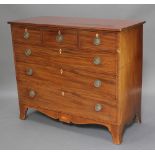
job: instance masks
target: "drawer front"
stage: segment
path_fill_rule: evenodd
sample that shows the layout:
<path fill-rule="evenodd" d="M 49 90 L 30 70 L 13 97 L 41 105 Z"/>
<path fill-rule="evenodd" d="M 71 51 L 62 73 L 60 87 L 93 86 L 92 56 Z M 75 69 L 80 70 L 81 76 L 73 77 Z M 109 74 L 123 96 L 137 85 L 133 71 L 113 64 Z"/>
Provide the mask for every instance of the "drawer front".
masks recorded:
<path fill-rule="evenodd" d="M 44 29 L 43 34 L 43 43 L 45 46 L 54 47 L 52 48 L 59 47 L 73 48 L 77 48 L 78 43 L 77 38 L 77 31 L 73 30 L 68 30 L 50 29 L 52 30 L 47 30 L 45 31 Z"/>
<path fill-rule="evenodd" d="M 101 31 L 97 32 L 93 31 L 80 31 L 79 34 L 79 40 L 80 48 L 83 49 L 104 50 L 113 50 L 117 48 L 117 33 L 111 32 L 107 32 Z"/>
<path fill-rule="evenodd" d="M 12 26 L 12 33 L 13 41 L 15 42 L 19 42 L 31 44 L 41 44 L 41 39 L 42 39 L 41 35 L 41 31 L 38 29 L 31 28 L 27 27 L 16 26 Z"/>
<path fill-rule="evenodd" d="M 33 64 L 22 63 L 17 62 L 16 64 L 17 74 L 17 80 L 24 80 L 28 81 L 32 79 L 36 80 L 38 79 L 42 81 L 46 81 L 50 83 L 52 86 L 54 85 L 59 88 L 60 88 L 65 92 L 69 92 L 74 94 L 78 96 L 82 96 L 85 98 L 107 103 L 107 104 L 114 105 L 116 104 L 116 81 L 114 78 L 100 74 L 95 75 L 95 74 L 84 72 L 80 70 L 73 68 L 67 68 L 63 69 L 58 66 L 52 67 L 35 65 Z M 99 85 L 98 82 L 96 85 L 96 81 L 100 81 Z"/>
<path fill-rule="evenodd" d="M 53 85 L 51 85 L 47 82 L 45 82 L 37 80 L 30 80 L 28 81 L 18 81 L 19 97 L 21 103 L 29 105 L 37 106 L 45 109 L 58 111 L 66 113 L 83 117 L 91 119 L 98 120 L 114 122 L 116 121 L 116 109 L 103 103 L 100 103 L 90 99 L 86 99 L 81 96 L 77 96 L 73 93 L 67 92 L 63 94 L 61 89 L 59 89 Z"/>
<path fill-rule="evenodd" d="M 88 72 L 98 73 L 110 75 L 115 76 L 117 72 L 117 57 L 116 53 L 96 52 L 91 52 L 87 50 L 83 51 L 79 50 L 65 50 L 61 49 L 61 55 L 60 53 L 60 49 L 55 50 L 43 48 L 40 48 L 36 46 L 29 46 L 15 45 L 15 51 L 16 61 L 31 63 L 49 66 L 53 66 L 57 65 L 61 67 L 61 68 L 69 66 Z M 31 50 L 31 54 L 28 56 L 24 53 L 28 51 L 26 50 Z"/>

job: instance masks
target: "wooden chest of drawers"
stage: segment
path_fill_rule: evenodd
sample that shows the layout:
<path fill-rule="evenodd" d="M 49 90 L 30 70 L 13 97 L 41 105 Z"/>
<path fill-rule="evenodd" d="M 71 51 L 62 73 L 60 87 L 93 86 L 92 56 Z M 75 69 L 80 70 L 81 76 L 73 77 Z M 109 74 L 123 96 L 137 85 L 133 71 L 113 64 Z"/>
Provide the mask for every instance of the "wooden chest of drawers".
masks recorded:
<path fill-rule="evenodd" d="M 25 119 L 28 108 L 33 108 L 53 118 L 67 123 L 84 124 L 98 124 L 106 126 L 112 134 L 113 142 L 116 144 L 120 144 L 125 126 L 133 122 L 133 120 L 141 121 L 141 97 L 142 75 L 142 54 L 143 32 L 143 21 L 112 20 L 104 19 L 96 19 L 57 17 L 39 17 L 22 20 L 10 21 L 11 27 L 14 53 L 18 91 L 20 112 L 20 118 Z"/>

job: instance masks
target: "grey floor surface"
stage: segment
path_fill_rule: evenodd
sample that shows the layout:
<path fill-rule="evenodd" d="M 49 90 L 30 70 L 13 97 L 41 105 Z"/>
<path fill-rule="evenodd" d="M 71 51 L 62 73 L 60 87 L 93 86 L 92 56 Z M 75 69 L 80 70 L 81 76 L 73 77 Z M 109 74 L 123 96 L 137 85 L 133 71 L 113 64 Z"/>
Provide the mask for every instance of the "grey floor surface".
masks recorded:
<path fill-rule="evenodd" d="M 27 120 L 23 121 L 18 118 L 18 104 L 17 97 L 9 95 L 10 98 L 4 96 L 0 98 L 0 149 L 59 149 L 57 150 L 64 149 L 124 149 L 155 149 L 155 122 L 154 105 L 155 97 L 143 97 L 142 113 L 142 117 L 143 123 L 140 125 L 135 123 L 131 126 L 127 128 L 124 135 L 123 142 L 121 145 L 116 145 L 112 144 L 111 136 L 107 129 L 103 127 L 94 125 L 70 125 L 59 122 L 52 119 L 36 111 L 32 110 L 28 110 L 28 116 Z"/>

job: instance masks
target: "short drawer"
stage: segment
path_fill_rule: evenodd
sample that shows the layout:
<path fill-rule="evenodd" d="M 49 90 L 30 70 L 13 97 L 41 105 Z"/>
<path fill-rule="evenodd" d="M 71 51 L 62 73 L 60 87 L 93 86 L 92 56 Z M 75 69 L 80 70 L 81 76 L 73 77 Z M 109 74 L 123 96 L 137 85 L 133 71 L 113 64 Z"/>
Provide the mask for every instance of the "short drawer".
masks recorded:
<path fill-rule="evenodd" d="M 18 42 L 26 43 L 31 44 L 41 44 L 41 37 L 42 39 L 41 35 L 41 31 L 39 29 L 35 29 L 31 27 L 15 26 L 16 25 L 12 26 L 12 33 L 13 41 Z"/>
<path fill-rule="evenodd" d="M 78 43 L 77 40 L 77 32 L 76 30 L 68 29 L 58 29 L 54 28 L 50 30 L 43 30 L 43 44 L 46 46 L 53 47 L 56 48 L 54 47 L 62 48 L 60 47 L 73 48 L 77 48 Z"/>
<path fill-rule="evenodd" d="M 81 49 L 85 49 L 102 50 L 113 50 L 117 48 L 117 33 L 113 32 L 99 31 L 95 32 L 97 31 L 80 31 L 79 34 L 79 41 L 80 47 Z"/>
<path fill-rule="evenodd" d="M 116 122 L 117 118 L 117 109 L 114 107 L 95 101 L 88 99 L 83 98 L 82 96 L 77 96 L 73 94 L 75 93 L 65 92 L 62 96 L 62 90 L 54 86 L 50 85 L 50 88 L 48 82 L 40 81 L 31 80 L 27 81 L 18 81 L 19 97 L 21 103 L 34 106 L 43 108 L 44 109 L 52 110 L 69 114 L 75 115 L 79 117 L 89 118 L 89 119 L 105 121 L 112 122 Z"/>

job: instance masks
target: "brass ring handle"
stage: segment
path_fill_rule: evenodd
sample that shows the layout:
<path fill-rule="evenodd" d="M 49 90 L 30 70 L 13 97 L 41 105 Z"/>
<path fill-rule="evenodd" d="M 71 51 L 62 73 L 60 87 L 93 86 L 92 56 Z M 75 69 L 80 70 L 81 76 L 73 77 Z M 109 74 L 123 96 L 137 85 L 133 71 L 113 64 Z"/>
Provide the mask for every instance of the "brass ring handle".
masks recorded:
<path fill-rule="evenodd" d="M 98 103 L 98 104 L 95 105 L 95 111 L 98 112 L 102 110 L 102 105 Z"/>
<path fill-rule="evenodd" d="M 57 36 L 56 35 L 56 40 L 58 43 L 62 42 L 64 38 L 63 35 L 62 35 L 60 30 L 59 29 Z"/>
<path fill-rule="evenodd" d="M 24 39 L 28 39 L 30 36 L 30 35 L 27 29 L 23 30 L 25 31 L 24 34 L 23 38 L 24 36 Z"/>
<path fill-rule="evenodd" d="M 29 68 L 26 70 L 26 74 L 30 76 L 32 76 L 33 72 L 32 68 Z"/>
<path fill-rule="evenodd" d="M 94 81 L 94 86 L 97 88 L 101 87 L 102 83 L 100 79 L 99 81 L 98 79 Z"/>
<path fill-rule="evenodd" d="M 93 41 L 94 45 L 100 45 L 101 41 L 101 40 L 98 33 L 95 35 L 95 37 Z"/>
<path fill-rule="evenodd" d="M 25 55 L 28 56 L 29 56 L 33 53 L 32 52 L 30 49 L 26 49 L 25 51 Z"/>
<path fill-rule="evenodd" d="M 99 56 L 95 56 L 93 60 L 93 62 L 96 66 L 97 65 L 101 64 L 101 58 Z"/>
<path fill-rule="evenodd" d="M 34 98 L 36 96 L 36 92 L 34 90 L 30 90 L 29 92 L 29 96 L 30 98 Z"/>

